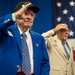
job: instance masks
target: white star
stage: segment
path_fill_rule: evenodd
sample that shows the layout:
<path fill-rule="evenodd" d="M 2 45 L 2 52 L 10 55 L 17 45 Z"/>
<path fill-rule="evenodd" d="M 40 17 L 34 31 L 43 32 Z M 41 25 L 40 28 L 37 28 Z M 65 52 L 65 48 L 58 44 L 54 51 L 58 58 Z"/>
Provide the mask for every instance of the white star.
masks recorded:
<path fill-rule="evenodd" d="M 62 3 L 59 2 L 55 4 L 57 4 L 57 7 L 61 7 Z"/>
<path fill-rule="evenodd" d="M 66 10 L 65 8 L 63 11 L 63 14 L 67 14 L 68 12 L 67 8 Z"/>
<path fill-rule="evenodd" d="M 70 31 L 69 34 L 71 36 L 73 36 L 74 32 L 72 31 Z"/>
<path fill-rule="evenodd" d="M 74 2 L 72 1 L 68 3 L 70 3 L 70 6 L 74 6 Z"/>
<path fill-rule="evenodd" d="M 74 17 L 72 16 L 69 17 L 70 21 L 74 21 Z"/>
<path fill-rule="evenodd" d="M 60 22 L 61 21 L 61 17 L 58 17 L 57 20 L 57 22 Z"/>

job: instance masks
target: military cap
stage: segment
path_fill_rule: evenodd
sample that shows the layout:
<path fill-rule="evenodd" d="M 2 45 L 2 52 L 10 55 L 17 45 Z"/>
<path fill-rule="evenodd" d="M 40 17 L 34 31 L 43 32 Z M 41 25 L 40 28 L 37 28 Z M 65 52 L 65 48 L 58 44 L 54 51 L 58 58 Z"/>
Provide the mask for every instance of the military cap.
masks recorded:
<path fill-rule="evenodd" d="M 31 2 L 24 0 L 26 1 L 22 1 L 18 3 L 15 9 L 15 12 L 19 10 L 21 7 L 22 9 L 22 6 L 27 4 L 30 3 L 31 3 Z M 41 9 L 39 7 L 35 6 L 32 4 L 33 5 L 27 8 L 30 9 L 35 13 L 36 13 Z"/>

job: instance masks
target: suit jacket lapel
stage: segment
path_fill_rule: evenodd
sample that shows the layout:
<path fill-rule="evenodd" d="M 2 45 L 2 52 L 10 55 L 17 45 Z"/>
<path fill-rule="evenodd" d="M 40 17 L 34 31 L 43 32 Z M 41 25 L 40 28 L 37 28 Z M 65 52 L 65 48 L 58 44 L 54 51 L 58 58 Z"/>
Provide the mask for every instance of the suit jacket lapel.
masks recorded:
<path fill-rule="evenodd" d="M 33 56 L 34 66 L 34 70 L 37 71 L 37 67 L 35 66 L 39 66 L 36 64 L 38 64 L 38 60 L 37 60 L 39 56 L 39 44 L 37 38 L 38 37 L 34 34 L 32 33 L 34 32 L 30 31 L 32 39 L 33 49 Z M 37 73 L 36 71 L 35 73 Z"/>
<path fill-rule="evenodd" d="M 56 47 L 60 49 L 56 49 L 61 53 L 61 55 L 66 57 L 67 59 L 67 57 L 62 44 L 61 45 L 61 41 L 56 37 L 58 36 L 54 36 L 54 40 L 56 45 L 58 46 Z"/>
<path fill-rule="evenodd" d="M 16 25 L 12 27 L 12 32 L 17 43 L 21 56 L 22 56 L 22 51 L 21 40 L 19 31 L 17 25 Z"/>

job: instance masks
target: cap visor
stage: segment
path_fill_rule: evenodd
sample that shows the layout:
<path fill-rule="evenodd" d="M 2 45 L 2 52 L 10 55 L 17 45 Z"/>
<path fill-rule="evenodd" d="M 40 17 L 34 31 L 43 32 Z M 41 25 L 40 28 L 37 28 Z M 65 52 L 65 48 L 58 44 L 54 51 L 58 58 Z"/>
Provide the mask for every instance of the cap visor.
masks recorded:
<path fill-rule="evenodd" d="M 31 6 L 27 8 L 33 10 L 34 13 L 37 13 L 40 9 L 38 7 L 34 6 Z"/>

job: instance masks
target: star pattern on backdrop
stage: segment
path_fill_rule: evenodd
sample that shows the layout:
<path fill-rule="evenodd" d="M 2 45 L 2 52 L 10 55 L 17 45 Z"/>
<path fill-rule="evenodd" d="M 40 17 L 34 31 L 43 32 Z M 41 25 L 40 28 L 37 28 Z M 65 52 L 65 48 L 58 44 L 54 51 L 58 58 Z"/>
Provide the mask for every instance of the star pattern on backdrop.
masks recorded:
<path fill-rule="evenodd" d="M 74 21 L 74 17 L 72 16 L 70 16 L 69 19 L 70 21 Z"/>
<path fill-rule="evenodd" d="M 61 17 L 58 17 L 57 20 L 59 23 L 61 21 Z"/>
<path fill-rule="evenodd" d="M 54 28 L 57 24 L 62 23 L 66 23 L 68 25 L 70 32 L 69 34 L 69 38 L 75 38 L 75 0 L 65 0 L 67 1 L 63 0 L 53 0 L 53 14 L 52 12 L 53 16 L 53 25 L 55 25 Z"/>
<path fill-rule="evenodd" d="M 67 8 L 66 10 L 65 8 L 63 11 L 63 14 L 67 14 L 68 12 Z"/>
<path fill-rule="evenodd" d="M 55 4 L 57 4 L 57 7 L 61 7 L 62 3 L 59 2 Z"/>
<path fill-rule="evenodd" d="M 70 6 L 74 6 L 75 4 L 74 0 L 73 2 L 72 0 L 70 3 L 69 1 Z"/>
<path fill-rule="evenodd" d="M 73 36 L 74 32 L 72 31 L 70 31 L 69 34 L 71 36 Z"/>

